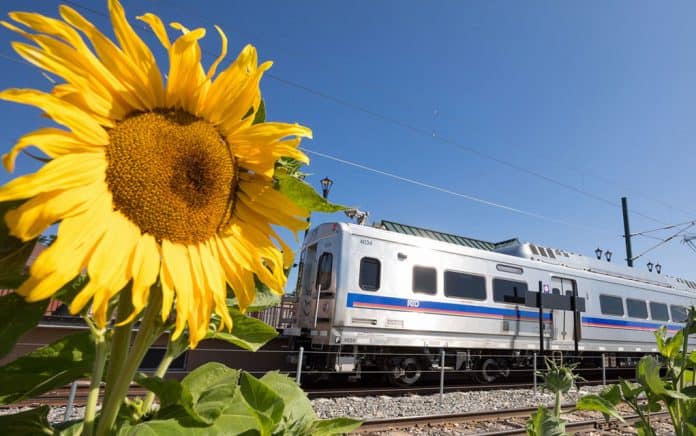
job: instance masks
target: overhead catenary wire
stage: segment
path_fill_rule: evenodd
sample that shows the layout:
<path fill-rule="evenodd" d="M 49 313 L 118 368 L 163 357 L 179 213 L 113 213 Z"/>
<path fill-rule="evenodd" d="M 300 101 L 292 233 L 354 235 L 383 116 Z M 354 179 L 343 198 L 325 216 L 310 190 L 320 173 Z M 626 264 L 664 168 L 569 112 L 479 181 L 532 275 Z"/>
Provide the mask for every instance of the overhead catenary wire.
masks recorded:
<path fill-rule="evenodd" d="M 479 149 L 459 142 L 453 139 L 438 134 L 430 130 L 416 126 L 404 121 L 381 113 L 310 87 L 281 77 L 266 71 L 265 76 L 280 83 L 296 88 L 321 98 L 363 113 L 382 121 L 412 132 L 452 146 L 513 169 L 556 185 L 586 197 L 613 207 L 618 207 L 618 203 L 565 182 L 490 154 Z M 57 0 L 108 19 L 109 15 L 93 8 L 71 0 Z M 630 210 L 633 214 L 661 224 L 668 223 L 636 210 Z M 210 24 L 215 24 L 213 19 L 197 12 L 196 16 Z M 202 49 L 202 52 L 213 57 L 218 55 Z M 145 26 L 143 28 L 149 31 L 150 29 Z"/>
<path fill-rule="evenodd" d="M 543 220 L 572 227 L 595 231 L 597 228 L 574 223 L 572 223 L 558 219 L 495 202 L 428 183 L 418 180 L 393 173 L 352 161 L 309 149 L 305 147 L 300 147 L 304 152 L 347 165 L 404 182 L 469 200 L 489 206 L 494 207 Z"/>
<path fill-rule="evenodd" d="M 660 242 L 643 251 L 643 252 L 638 255 L 631 258 L 631 260 L 635 260 L 641 257 L 651 251 L 661 246 L 682 234 L 687 230 L 695 225 L 696 225 L 696 222 L 690 222 L 686 226 L 670 236 L 666 238 Z"/>

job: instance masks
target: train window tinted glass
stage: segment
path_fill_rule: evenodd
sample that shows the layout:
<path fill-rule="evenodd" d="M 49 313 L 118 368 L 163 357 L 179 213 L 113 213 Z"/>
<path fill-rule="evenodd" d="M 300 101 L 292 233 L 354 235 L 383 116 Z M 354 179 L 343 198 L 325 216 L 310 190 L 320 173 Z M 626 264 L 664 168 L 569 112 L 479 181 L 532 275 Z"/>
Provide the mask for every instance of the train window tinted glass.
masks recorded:
<path fill-rule="evenodd" d="M 448 297 L 463 298 L 481 300 L 486 300 L 486 286 L 484 277 L 451 271 L 445 271 L 444 278 L 444 294 Z"/>
<path fill-rule="evenodd" d="M 665 321 L 669 321 L 669 316 L 668 312 L 667 305 L 662 303 L 650 302 L 650 309 L 651 315 L 653 320 Z"/>
<path fill-rule="evenodd" d="M 641 300 L 630 299 L 626 299 L 626 303 L 627 313 L 629 317 L 644 319 L 647 319 L 648 317 L 647 305 L 645 301 Z"/>
<path fill-rule="evenodd" d="M 413 271 L 413 292 L 418 293 L 423 293 L 432 295 L 436 294 L 437 284 L 437 276 L 436 269 L 431 267 L 414 266 Z"/>
<path fill-rule="evenodd" d="M 526 282 L 513 281 L 502 279 L 493 279 L 493 297 L 495 302 L 519 303 L 524 304 L 525 295 L 528 289 L 528 286 Z M 522 299 L 517 301 L 511 301 L 514 299 Z"/>
<path fill-rule="evenodd" d="M 501 264 L 497 264 L 496 267 L 497 271 L 512 273 L 517 274 L 521 274 L 523 273 L 523 269 L 519 267 Z"/>
<path fill-rule="evenodd" d="M 372 258 L 365 257 L 361 259 L 359 277 L 359 285 L 362 290 L 373 291 L 379 290 L 380 282 L 381 265 L 379 260 Z"/>
<path fill-rule="evenodd" d="M 686 321 L 687 317 L 687 312 L 685 307 L 681 306 L 671 305 L 670 308 L 671 313 L 672 321 L 677 322 L 682 322 Z"/>
<path fill-rule="evenodd" d="M 323 253 L 320 257 L 318 264 L 317 276 L 316 283 L 317 288 L 324 290 L 331 288 L 332 262 L 332 253 Z"/>
<path fill-rule="evenodd" d="M 611 296 L 607 295 L 600 295 L 600 304 L 601 312 L 604 314 L 620 316 L 623 316 L 624 310 L 622 300 L 620 297 Z"/>
<path fill-rule="evenodd" d="M 534 255 L 538 255 L 539 254 L 535 245 L 534 244 L 530 244 L 529 247 L 532 252 Z"/>

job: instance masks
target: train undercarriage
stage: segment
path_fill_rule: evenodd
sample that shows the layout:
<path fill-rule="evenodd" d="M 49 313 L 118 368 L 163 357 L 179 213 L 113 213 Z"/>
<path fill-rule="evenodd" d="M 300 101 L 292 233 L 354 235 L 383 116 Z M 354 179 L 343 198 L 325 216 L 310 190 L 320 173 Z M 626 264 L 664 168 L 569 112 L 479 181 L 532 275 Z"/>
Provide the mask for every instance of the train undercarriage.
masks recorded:
<path fill-rule="evenodd" d="M 534 369 L 541 370 L 545 367 L 543 359 L 532 351 L 524 350 L 450 349 L 432 348 L 380 347 L 343 346 L 312 348 L 310 344 L 298 342 L 297 347 L 302 346 L 304 350 L 302 366 L 302 379 L 306 382 L 319 382 L 337 375 L 344 375 L 353 381 L 378 378 L 385 380 L 395 386 L 406 387 L 416 385 L 430 374 L 438 374 L 443 370 L 448 374 L 456 373 L 482 384 L 491 384 L 508 380 L 519 374 L 530 374 Z M 635 366 L 642 355 L 610 353 L 574 356 L 572 352 L 553 351 L 545 356 L 559 363 L 574 364 L 582 370 L 621 368 L 630 368 Z M 297 365 L 297 354 L 291 363 Z"/>

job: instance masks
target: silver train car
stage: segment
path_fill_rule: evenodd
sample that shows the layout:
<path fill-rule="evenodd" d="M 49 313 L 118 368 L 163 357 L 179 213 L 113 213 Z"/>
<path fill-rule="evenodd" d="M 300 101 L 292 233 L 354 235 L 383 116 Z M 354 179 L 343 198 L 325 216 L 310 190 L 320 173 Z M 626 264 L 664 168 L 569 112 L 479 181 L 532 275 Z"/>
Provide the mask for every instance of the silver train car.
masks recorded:
<path fill-rule="evenodd" d="M 298 278 L 295 325 L 284 332 L 307 349 L 329 351 L 306 356 L 305 369 L 341 372 L 358 376 L 369 368 L 387 372 L 396 384 L 409 385 L 419 380 L 422 371 L 438 367 L 441 349 L 446 351 L 447 366 L 454 369 L 476 369 L 482 382 L 491 382 L 508 374 L 510 369 L 530 366 L 532 353 L 539 352 L 541 337 L 547 351 L 556 355 L 574 355 L 576 346 L 579 354 L 608 356 L 612 363 L 617 355 L 630 364 L 646 353 L 656 353 L 654 331 L 664 324 L 670 332 L 679 329 L 689 306 L 696 304 L 696 282 L 650 273 L 561 250 L 513 240 L 493 243 L 382 221 L 381 228 L 343 223 L 324 223 L 309 232 L 303 245 Z M 544 310 L 540 321 L 538 309 L 518 303 L 529 292 L 539 291 L 557 295 L 575 295 L 585 299 L 585 311 Z"/>

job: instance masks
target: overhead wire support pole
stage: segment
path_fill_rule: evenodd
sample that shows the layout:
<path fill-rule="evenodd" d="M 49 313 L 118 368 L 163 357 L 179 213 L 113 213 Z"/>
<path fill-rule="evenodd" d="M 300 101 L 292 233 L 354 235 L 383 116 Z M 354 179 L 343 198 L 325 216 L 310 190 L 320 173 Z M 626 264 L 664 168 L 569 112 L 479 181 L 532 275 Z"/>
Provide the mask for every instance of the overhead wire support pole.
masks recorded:
<path fill-rule="evenodd" d="M 631 236 L 629 223 L 628 212 L 627 200 L 626 196 L 621 198 L 622 205 L 623 219 L 624 229 L 624 233 L 626 252 L 626 259 L 628 267 L 633 267 L 633 260 L 631 242 Z"/>

